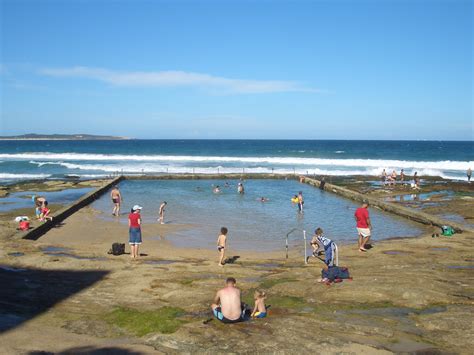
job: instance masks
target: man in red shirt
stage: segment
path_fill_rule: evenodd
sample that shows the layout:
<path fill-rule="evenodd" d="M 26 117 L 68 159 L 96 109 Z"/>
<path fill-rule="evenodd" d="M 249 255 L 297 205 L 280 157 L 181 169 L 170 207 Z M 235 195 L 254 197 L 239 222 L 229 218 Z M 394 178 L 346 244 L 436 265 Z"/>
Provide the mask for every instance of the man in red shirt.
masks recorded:
<path fill-rule="evenodd" d="M 369 203 L 366 201 L 364 201 L 361 207 L 357 208 L 354 215 L 357 224 L 358 238 L 359 236 L 358 243 L 359 249 L 362 253 L 366 251 L 365 246 L 369 240 L 371 235 L 371 230 L 372 228 L 368 210 Z"/>

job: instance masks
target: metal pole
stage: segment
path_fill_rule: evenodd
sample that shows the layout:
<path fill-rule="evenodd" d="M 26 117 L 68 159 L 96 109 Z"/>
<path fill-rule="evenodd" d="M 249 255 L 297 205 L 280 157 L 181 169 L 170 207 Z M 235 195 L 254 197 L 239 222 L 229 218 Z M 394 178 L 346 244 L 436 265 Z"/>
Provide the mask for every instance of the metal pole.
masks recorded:
<path fill-rule="evenodd" d="M 306 236 L 306 232 L 307 231 L 303 230 L 304 242 L 304 263 L 307 264 L 307 249 Z"/>

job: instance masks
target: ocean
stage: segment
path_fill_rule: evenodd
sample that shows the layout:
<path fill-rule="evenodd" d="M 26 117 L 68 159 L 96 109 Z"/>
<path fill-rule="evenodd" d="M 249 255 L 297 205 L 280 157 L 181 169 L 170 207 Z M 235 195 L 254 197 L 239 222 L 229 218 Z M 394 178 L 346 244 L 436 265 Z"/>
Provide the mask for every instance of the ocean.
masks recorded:
<path fill-rule="evenodd" d="M 67 175 L 78 175 L 82 178 L 102 177 L 117 173 L 135 174 L 194 173 L 306 173 L 320 175 L 379 175 L 384 167 L 388 171 L 404 169 L 408 176 L 418 170 L 418 175 L 435 176 L 451 179 L 466 180 L 466 171 L 469 167 L 474 168 L 474 141 L 364 141 L 318 140 L 157 140 L 48 141 L 0 141 L 0 181 L 14 181 L 22 179 L 61 178 Z"/>

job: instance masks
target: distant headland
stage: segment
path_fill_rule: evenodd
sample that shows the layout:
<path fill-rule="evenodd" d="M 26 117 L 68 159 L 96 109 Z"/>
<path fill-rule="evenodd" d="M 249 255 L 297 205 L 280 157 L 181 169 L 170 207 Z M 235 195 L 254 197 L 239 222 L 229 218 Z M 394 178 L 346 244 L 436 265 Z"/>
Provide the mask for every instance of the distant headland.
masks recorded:
<path fill-rule="evenodd" d="M 31 133 L 33 134 L 29 134 L 10 136 L 0 136 L 0 140 L 127 140 L 132 139 L 127 137 L 113 136 L 100 135 L 80 134 L 35 134 Z"/>

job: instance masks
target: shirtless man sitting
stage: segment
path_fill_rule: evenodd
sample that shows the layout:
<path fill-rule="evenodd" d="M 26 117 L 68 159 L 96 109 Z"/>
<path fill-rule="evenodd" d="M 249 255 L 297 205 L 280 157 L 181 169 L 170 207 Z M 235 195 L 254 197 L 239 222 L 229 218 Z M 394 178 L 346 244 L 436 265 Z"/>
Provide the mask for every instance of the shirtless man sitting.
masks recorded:
<path fill-rule="evenodd" d="M 239 289 L 235 287 L 236 281 L 234 277 L 230 277 L 226 279 L 226 287 L 225 287 L 217 292 L 215 297 L 214 302 L 211 306 L 214 316 L 219 320 L 224 323 L 235 323 L 239 322 L 243 320 L 242 314 L 243 314 L 241 302 L 241 293 Z"/>

